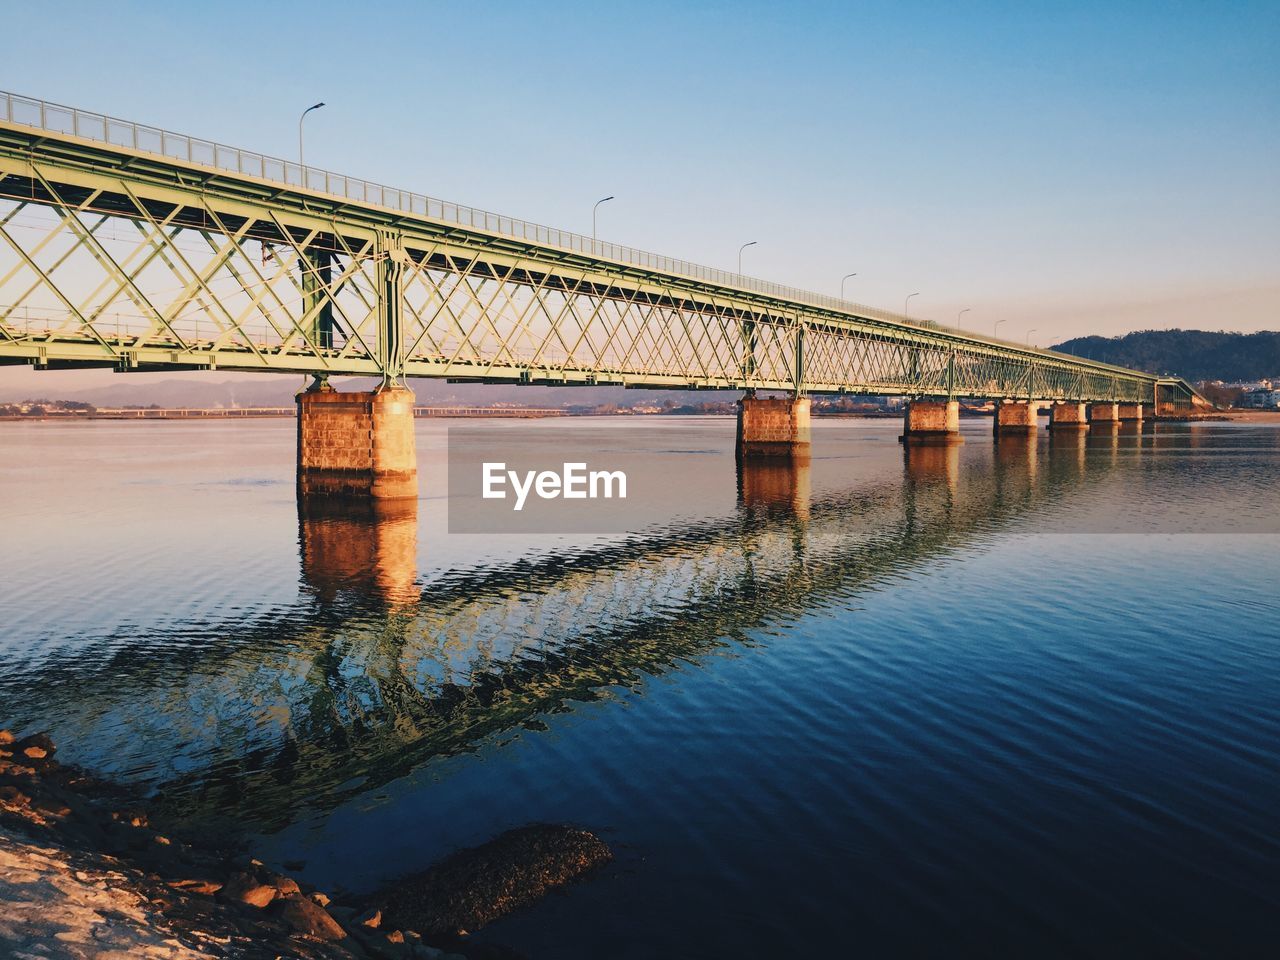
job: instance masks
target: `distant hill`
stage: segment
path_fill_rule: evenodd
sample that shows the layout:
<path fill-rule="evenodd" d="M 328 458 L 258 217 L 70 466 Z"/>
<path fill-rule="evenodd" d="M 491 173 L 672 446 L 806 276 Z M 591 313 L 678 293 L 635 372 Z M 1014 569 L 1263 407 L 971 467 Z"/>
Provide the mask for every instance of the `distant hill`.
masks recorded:
<path fill-rule="evenodd" d="M 1263 332 L 1248 334 L 1175 329 L 1142 331 L 1111 338 L 1092 336 L 1073 339 L 1055 345 L 1052 349 L 1100 361 L 1160 374 L 1178 375 L 1190 381 L 1219 380 L 1231 382 L 1280 377 L 1280 332 Z"/>

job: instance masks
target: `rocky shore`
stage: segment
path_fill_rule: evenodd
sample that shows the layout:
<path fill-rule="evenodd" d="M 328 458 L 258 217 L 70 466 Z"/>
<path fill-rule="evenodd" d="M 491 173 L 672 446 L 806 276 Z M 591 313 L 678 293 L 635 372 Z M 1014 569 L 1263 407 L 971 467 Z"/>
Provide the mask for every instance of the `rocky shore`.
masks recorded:
<path fill-rule="evenodd" d="M 563 825 L 537 824 L 517 828 L 480 847 L 456 853 L 437 865 L 358 900 L 337 899 L 218 842 L 169 834 L 152 824 L 146 806 L 118 788 L 54 759 L 55 744 L 42 734 L 18 738 L 0 729 L 0 954 L 17 958 L 174 958 L 231 957 L 259 960 L 282 958 L 350 960 L 513 960 L 520 953 L 468 940 L 472 931 L 611 860 L 609 848 L 590 833 Z"/>

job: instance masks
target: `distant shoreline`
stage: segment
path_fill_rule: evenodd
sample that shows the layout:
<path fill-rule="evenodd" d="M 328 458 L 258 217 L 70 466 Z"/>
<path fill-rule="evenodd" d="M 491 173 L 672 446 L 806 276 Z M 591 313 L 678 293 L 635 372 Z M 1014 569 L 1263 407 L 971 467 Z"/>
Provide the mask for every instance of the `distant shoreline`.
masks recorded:
<path fill-rule="evenodd" d="M 0 422 L 171 421 L 205 422 L 235 420 L 290 419 L 296 416 L 296 409 L 287 408 L 187 409 L 110 409 L 91 412 L 54 411 L 38 414 L 0 415 Z M 537 408 L 471 408 L 415 407 L 416 419 L 545 419 L 554 418 L 629 417 L 633 418 L 707 416 L 732 417 L 733 413 L 711 410 L 703 412 L 669 412 L 589 411 Z M 1167 422 L 1229 421 L 1234 422 L 1280 422 L 1280 410 L 1252 409 L 1228 409 L 1196 414 L 1159 416 L 1155 420 Z M 815 412 L 814 419 L 846 419 L 869 420 L 900 419 L 900 411 L 872 412 Z M 961 412 L 965 420 L 990 417 L 990 412 Z"/>

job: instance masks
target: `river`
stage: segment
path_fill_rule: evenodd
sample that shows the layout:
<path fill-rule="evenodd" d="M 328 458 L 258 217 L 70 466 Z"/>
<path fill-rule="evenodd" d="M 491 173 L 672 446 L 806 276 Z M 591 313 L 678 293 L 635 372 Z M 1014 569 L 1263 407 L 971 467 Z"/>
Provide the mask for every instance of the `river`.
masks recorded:
<path fill-rule="evenodd" d="M 63 759 L 149 790 L 169 817 L 200 828 L 236 830 L 265 861 L 306 863 L 298 873 L 323 888 L 362 891 L 528 821 L 574 822 L 611 844 L 616 862 L 562 892 L 475 935 L 541 958 L 880 956 L 1263 956 L 1280 910 L 1280 427 L 1254 423 L 1162 423 L 1104 433 L 992 442 L 989 420 L 964 421 L 965 445 L 903 452 L 895 421 L 817 420 L 811 464 L 737 467 L 731 419 L 650 417 L 469 425 L 468 430 L 520 430 L 561 448 L 602 429 L 659 473 L 667 493 L 628 529 L 590 533 L 449 533 L 446 420 L 417 422 L 422 495 L 417 507 L 378 517 L 297 510 L 292 421 L 0 423 L 6 566 L 0 594 L 0 726 L 51 732 Z"/>

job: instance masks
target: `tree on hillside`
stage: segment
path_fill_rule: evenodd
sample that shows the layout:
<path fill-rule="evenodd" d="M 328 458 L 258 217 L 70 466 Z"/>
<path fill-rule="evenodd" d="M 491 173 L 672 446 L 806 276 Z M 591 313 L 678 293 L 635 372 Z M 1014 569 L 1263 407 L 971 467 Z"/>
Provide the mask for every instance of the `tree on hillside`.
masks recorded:
<path fill-rule="evenodd" d="M 1141 331 L 1111 338 L 1092 336 L 1069 340 L 1055 346 L 1055 350 L 1100 361 L 1143 370 L 1151 373 L 1181 376 L 1191 381 L 1209 380 L 1246 381 L 1280 377 L 1280 332 L 1263 332 L 1248 334 L 1175 329 L 1159 331 Z"/>

